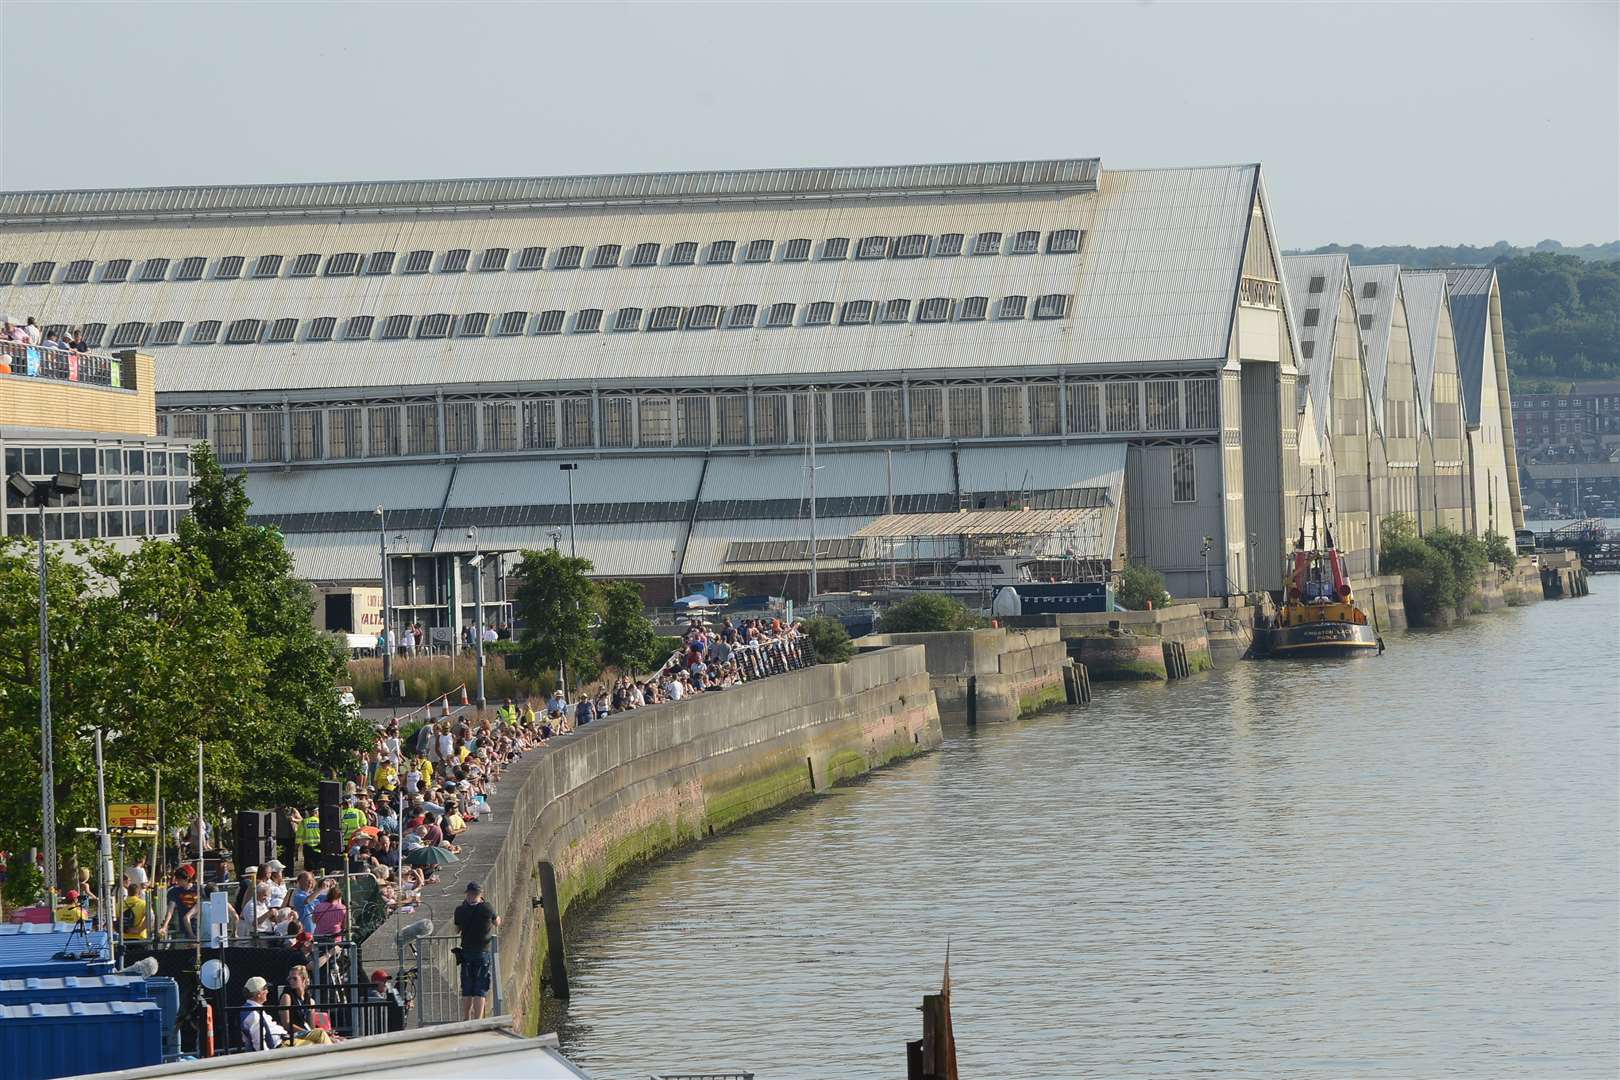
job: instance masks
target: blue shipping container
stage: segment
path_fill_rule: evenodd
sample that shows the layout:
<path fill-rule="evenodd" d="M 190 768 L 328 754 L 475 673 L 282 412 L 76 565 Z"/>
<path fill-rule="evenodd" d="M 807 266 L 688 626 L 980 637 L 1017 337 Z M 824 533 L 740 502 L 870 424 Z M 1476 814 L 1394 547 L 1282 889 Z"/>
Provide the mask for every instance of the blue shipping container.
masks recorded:
<path fill-rule="evenodd" d="M 159 1006 L 153 1001 L 95 1001 L 58 1004 L 0 1005 L 0 1061 L 5 1061 L 7 1080 L 39 1080 L 160 1064 L 162 1059 L 162 1021 Z"/>
<path fill-rule="evenodd" d="M 0 1005 L 58 1004 L 76 1001 L 148 1000 L 154 996 L 149 993 L 146 980 L 139 976 L 123 975 L 98 975 L 94 976 L 39 977 L 0 980 Z"/>

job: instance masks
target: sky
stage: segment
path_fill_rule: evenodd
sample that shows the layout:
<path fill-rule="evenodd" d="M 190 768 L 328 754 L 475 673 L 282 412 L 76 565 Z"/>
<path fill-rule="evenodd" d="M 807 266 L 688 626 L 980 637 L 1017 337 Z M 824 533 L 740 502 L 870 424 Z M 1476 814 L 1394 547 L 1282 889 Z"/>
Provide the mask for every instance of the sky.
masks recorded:
<path fill-rule="evenodd" d="M 1091 157 L 1108 169 L 1261 161 L 1282 245 L 1605 242 L 1620 234 L 1620 3 L 1222 3 L 878 4 L 85 3 L 0 1 L 0 190 L 581 173 Z"/>

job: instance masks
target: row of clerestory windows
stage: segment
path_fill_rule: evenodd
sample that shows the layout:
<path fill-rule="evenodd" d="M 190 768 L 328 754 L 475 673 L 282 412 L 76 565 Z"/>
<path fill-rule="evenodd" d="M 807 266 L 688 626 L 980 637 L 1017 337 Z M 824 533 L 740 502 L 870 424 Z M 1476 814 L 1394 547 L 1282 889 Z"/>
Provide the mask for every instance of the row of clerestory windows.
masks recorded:
<path fill-rule="evenodd" d="M 602 309 L 488 312 L 348 317 L 325 316 L 303 321 L 296 318 L 207 320 L 191 324 L 190 345 L 282 344 L 297 341 L 301 324 L 305 342 L 499 337 L 577 333 L 773 328 L 985 321 L 992 313 L 990 297 L 954 298 L 822 301 L 802 305 L 795 303 L 675 306 L 618 308 L 609 315 Z M 1067 293 L 1035 296 L 1013 295 L 997 298 L 993 308 L 994 320 L 1061 319 L 1069 316 L 1073 297 Z M 114 348 L 179 345 L 186 328 L 181 320 L 158 322 L 125 322 L 112 328 L 109 343 Z M 97 327 L 97 344 L 106 327 Z"/>
<path fill-rule="evenodd" d="M 442 273 L 595 269 L 831 261 L 939 257 L 1079 253 L 1084 236 L 1080 229 L 1039 231 L 887 235 L 829 238 L 819 242 L 809 239 L 695 242 L 620 244 L 546 246 L 490 247 L 476 253 L 471 249 L 431 250 L 395 251 L 312 253 L 296 255 L 224 256 L 214 260 L 213 280 L 370 276 Z M 205 279 L 209 259 L 201 255 L 181 258 L 113 259 L 100 263 L 99 283 L 194 281 Z M 96 274 L 95 260 L 81 259 L 61 264 L 47 260 L 30 263 L 0 262 L 0 285 L 88 284 Z"/>

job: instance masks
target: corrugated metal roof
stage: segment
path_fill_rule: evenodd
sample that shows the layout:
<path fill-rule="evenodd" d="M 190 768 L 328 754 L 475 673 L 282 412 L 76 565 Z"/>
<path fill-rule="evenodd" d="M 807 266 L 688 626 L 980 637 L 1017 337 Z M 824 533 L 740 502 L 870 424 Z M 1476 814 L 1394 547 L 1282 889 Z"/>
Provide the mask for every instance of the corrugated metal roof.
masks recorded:
<path fill-rule="evenodd" d="M 522 312 L 774 303 L 830 300 L 1063 294 L 1075 297 L 1067 319 L 757 329 L 223 345 L 181 345 L 156 351 L 158 391 L 223 393 L 471 384 L 660 385 L 675 380 L 764 383 L 851 374 L 1006 367 L 1175 363 L 1225 357 L 1256 170 L 1253 165 L 1105 173 L 1095 191 L 979 195 L 962 199 L 914 198 L 627 211 L 613 206 L 567 212 L 492 210 L 469 214 L 103 226 L 0 228 L 10 257 L 19 261 L 130 258 L 353 252 L 618 245 L 807 237 L 1083 230 L 1080 254 L 750 263 L 567 271 L 434 273 L 259 279 L 0 287 L 6 309 L 61 323 L 183 322 L 332 317 L 370 316 Z"/>
<path fill-rule="evenodd" d="M 1428 423 L 1433 416 L 1433 391 L 1435 374 L 1440 363 L 1441 320 L 1450 317 L 1446 302 L 1447 285 L 1444 270 L 1417 271 L 1403 270 L 1401 276 L 1422 412 Z"/>
<path fill-rule="evenodd" d="M 1332 392 L 1332 375 L 1339 311 L 1347 283 L 1349 264 L 1346 255 L 1328 254 L 1324 255 L 1290 255 L 1283 258 L 1284 285 L 1290 296 L 1290 311 L 1297 340 L 1300 344 L 1300 378 L 1301 408 L 1305 395 L 1311 399 L 1318 437 L 1325 438 L 1329 429 Z M 1323 286 L 1320 292 L 1311 292 L 1310 286 L 1313 278 L 1322 278 Z M 1306 325 L 1306 312 L 1314 309 L 1317 313 L 1315 325 Z"/>
<path fill-rule="evenodd" d="M 1369 386 L 1374 411 L 1381 430 L 1384 424 L 1384 404 L 1386 393 L 1386 376 L 1396 307 L 1400 289 L 1400 268 L 1394 264 L 1373 266 L 1354 266 L 1350 268 L 1355 303 L 1360 323 Z M 1367 284 L 1375 285 L 1375 295 L 1367 298 L 1365 291 Z"/>
<path fill-rule="evenodd" d="M 1481 422 L 1481 400 L 1483 381 L 1483 365 L 1495 362 L 1490 355 L 1490 299 L 1497 275 L 1493 267 L 1465 267 L 1446 269 L 1459 370 L 1467 421 L 1471 427 Z"/>
<path fill-rule="evenodd" d="M 483 178 L 39 191 L 0 193 L 0 225 L 23 222 L 74 221 L 151 217 L 192 219 L 225 216 L 248 218 L 292 214 L 304 216 L 386 211 L 492 211 L 501 209 L 680 202 L 765 201 L 800 198 L 878 197 L 883 195 L 976 193 L 1031 188 L 1046 190 L 1095 190 L 1101 166 L 1097 158 L 997 162 L 620 174 L 519 178 Z"/>
<path fill-rule="evenodd" d="M 808 559 L 801 563 L 785 562 L 770 568 L 757 565 L 731 566 L 725 560 L 730 543 L 740 541 L 809 540 L 808 515 L 798 518 L 746 521 L 717 521 L 699 522 L 694 528 L 686 552 L 682 571 L 683 575 L 754 573 L 807 569 Z M 818 519 L 817 536 L 821 540 L 849 537 L 871 519 L 867 517 Z M 827 569 L 847 565 L 847 561 L 832 560 L 821 565 Z"/>

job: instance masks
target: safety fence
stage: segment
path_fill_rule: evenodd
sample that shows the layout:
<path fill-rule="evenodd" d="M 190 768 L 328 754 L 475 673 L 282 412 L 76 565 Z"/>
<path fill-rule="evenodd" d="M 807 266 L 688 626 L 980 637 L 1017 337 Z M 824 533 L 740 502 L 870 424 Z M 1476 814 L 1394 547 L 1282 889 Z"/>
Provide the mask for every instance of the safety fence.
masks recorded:
<path fill-rule="evenodd" d="M 133 388 L 133 381 L 123 360 L 114 356 L 79 352 L 13 342 L 0 342 L 0 374 L 6 374 L 116 388 Z"/>
<path fill-rule="evenodd" d="M 395 975 L 410 1006 L 407 1022 L 412 1028 L 463 1020 L 458 950 L 460 946 L 460 935 L 423 936 L 400 944 Z M 491 981 L 488 1015 L 501 1015 L 503 998 L 499 982 L 499 935 L 491 939 L 489 954 Z"/>

